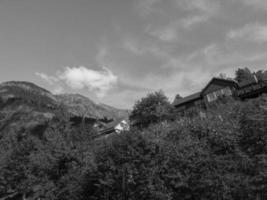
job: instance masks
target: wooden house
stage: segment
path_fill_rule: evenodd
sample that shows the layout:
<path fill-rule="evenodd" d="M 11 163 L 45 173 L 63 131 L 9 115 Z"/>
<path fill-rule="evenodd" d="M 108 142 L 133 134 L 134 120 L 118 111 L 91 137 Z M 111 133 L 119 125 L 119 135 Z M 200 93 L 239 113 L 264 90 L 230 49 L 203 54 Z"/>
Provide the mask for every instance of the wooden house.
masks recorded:
<path fill-rule="evenodd" d="M 176 108 L 178 112 L 182 112 L 189 109 L 193 107 L 198 107 L 199 104 L 202 107 L 204 107 L 204 103 L 203 99 L 201 95 L 201 92 L 196 92 L 198 93 L 195 93 L 186 97 L 178 99 L 175 99 L 174 103 L 173 104 L 175 108 Z"/>
<path fill-rule="evenodd" d="M 239 98 L 243 100 L 245 99 L 258 97 L 260 95 L 264 93 L 267 93 L 267 79 L 259 80 L 255 78 L 255 79 L 250 80 L 243 82 L 239 84 L 238 95 Z"/>
<path fill-rule="evenodd" d="M 253 98 L 258 96 L 264 93 L 267 93 L 267 80 L 258 80 L 255 76 L 254 79 L 238 83 L 234 80 L 230 79 L 216 78 L 212 78 L 210 82 L 199 92 L 188 96 L 183 98 L 175 99 L 173 105 L 177 110 L 179 112 L 185 112 L 191 108 L 195 108 L 206 109 L 211 104 L 216 101 L 220 98 L 228 96 L 232 96 L 233 98 L 237 98 L 243 100 L 249 98 Z"/>
<path fill-rule="evenodd" d="M 208 104 L 209 104 L 217 100 L 221 97 L 228 96 L 233 96 L 235 95 L 237 90 L 238 90 L 238 84 L 237 82 L 233 80 L 217 78 L 213 78 L 206 86 L 201 92 L 201 95 L 204 102 L 207 108 Z"/>

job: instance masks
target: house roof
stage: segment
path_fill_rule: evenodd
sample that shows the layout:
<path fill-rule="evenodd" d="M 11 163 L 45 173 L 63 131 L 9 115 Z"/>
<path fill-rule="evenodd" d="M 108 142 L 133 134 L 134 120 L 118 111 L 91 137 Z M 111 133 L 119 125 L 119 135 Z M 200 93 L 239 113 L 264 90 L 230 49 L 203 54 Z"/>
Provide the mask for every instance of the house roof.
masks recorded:
<path fill-rule="evenodd" d="M 201 98 L 201 92 L 196 92 L 198 93 L 195 93 L 191 95 L 187 96 L 183 98 L 177 99 L 174 100 L 173 105 L 175 106 L 179 105 L 192 101 L 196 100 L 200 98 Z"/>
<path fill-rule="evenodd" d="M 124 120 L 126 119 L 122 118 L 120 119 L 118 119 L 106 124 L 105 125 L 105 129 L 102 130 L 97 133 L 101 135 L 103 134 L 107 134 L 115 131 L 115 127 L 119 124 Z"/>
<path fill-rule="evenodd" d="M 109 128 L 113 128 L 119 124 L 123 121 L 123 117 L 122 119 L 118 119 L 110 122 L 111 123 L 106 124 L 106 128 L 109 129 Z"/>
<path fill-rule="evenodd" d="M 235 80 L 231 79 L 226 79 L 215 77 L 213 78 L 212 78 L 206 86 L 202 89 L 201 93 L 202 93 L 208 88 L 211 83 L 215 81 L 219 81 L 227 83 L 233 84 L 237 86 L 238 86 L 238 84 Z"/>
<path fill-rule="evenodd" d="M 241 81 L 243 82 L 238 83 L 238 86 L 241 88 L 251 85 L 256 83 L 258 82 L 254 79 L 250 79 L 252 80 Z"/>
<path fill-rule="evenodd" d="M 236 81 L 235 80 L 219 78 L 215 77 L 213 78 L 209 81 L 209 82 L 204 88 L 201 92 L 198 92 L 193 94 L 180 99 L 175 99 L 173 103 L 174 106 L 176 106 L 184 104 L 201 98 L 202 93 L 204 92 L 213 81 L 220 81 L 225 82 L 236 85 L 237 86 L 238 86 Z"/>

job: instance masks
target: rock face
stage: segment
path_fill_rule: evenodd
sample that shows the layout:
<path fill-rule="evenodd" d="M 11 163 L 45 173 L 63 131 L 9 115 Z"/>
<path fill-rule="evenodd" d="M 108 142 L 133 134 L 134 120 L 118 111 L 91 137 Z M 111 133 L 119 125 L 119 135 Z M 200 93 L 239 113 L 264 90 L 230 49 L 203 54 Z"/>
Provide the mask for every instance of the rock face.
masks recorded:
<path fill-rule="evenodd" d="M 51 127 L 51 123 L 57 122 L 58 124 L 60 120 L 61 125 L 65 127 L 71 124 L 70 119 L 74 116 L 84 118 L 92 119 L 92 121 L 107 119 L 114 120 L 123 117 L 127 118 L 127 111 L 121 110 L 107 106 L 99 105 L 87 98 L 80 95 L 67 94 L 65 95 L 54 95 L 48 91 L 32 83 L 13 81 L 11 82 L 7 82 L 0 84 L 0 138 L 4 137 L 5 134 L 17 133 L 26 134 L 34 134 L 41 137 L 47 128 Z"/>

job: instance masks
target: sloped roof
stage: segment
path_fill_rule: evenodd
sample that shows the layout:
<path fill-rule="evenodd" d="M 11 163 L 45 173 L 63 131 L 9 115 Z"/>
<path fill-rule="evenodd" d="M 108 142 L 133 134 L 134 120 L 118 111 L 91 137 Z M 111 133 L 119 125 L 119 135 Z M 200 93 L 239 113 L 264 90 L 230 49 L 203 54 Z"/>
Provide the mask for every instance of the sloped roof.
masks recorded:
<path fill-rule="evenodd" d="M 235 85 L 238 86 L 238 84 L 235 80 L 231 79 L 227 79 L 215 77 L 213 78 L 209 81 L 209 82 L 203 89 L 201 92 L 202 93 L 206 90 L 213 81 L 218 81 L 230 83 Z"/>
<path fill-rule="evenodd" d="M 119 124 L 124 120 L 127 121 L 123 118 L 117 120 L 115 120 L 108 123 L 103 123 L 105 128 L 97 133 L 100 135 L 103 134 L 107 134 L 115 131 L 115 127 Z"/>
<path fill-rule="evenodd" d="M 258 82 L 254 79 L 250 79 L 252 80 L 241 81 L 243 82 L 238 83 L 238 86 L 241 88 L 251 85 L 256 83 Z"/>
<path fill-rule="evenodd" d="M 193 94 L 180 99 L 175 99 L 173 103 L 174 106 L 180 105 L 194 100 L 201 98 L 201 92 L 198 92 Z"/>
<path fill-rule="evenodd" d="M 198 92 L 193 94 L 180 99 L 175 99 L 173 103 L 174 106 L 181 105 L 185 103 L 199 99 L 200 99 L 202 94 L 208 87 L 213 81 L 221 81 L 233 84 L 237 86 L 238 86 L 237 82 L 234 80 L 230 79 L 226 79 L 215 77 L 211 79 L 207 85 L 203 88 L 201 92 Z"/>
<path fill-rule="evenodd" d="M 109 129 L 109 128 L 113 128 L 123 121 L 125 119 L 122 118 L 117 120 L 111 121 L 111 122 L 106 124 L 106 128 Z"/>

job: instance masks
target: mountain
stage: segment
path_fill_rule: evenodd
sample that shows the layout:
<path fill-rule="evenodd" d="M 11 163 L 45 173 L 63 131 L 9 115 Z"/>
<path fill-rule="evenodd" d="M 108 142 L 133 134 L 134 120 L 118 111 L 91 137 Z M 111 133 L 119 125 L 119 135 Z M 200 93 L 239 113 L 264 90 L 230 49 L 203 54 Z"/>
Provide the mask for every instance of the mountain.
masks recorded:
<path fill-rule="evenodd" d="M 90 118 L 102 119 L 106 119 L 115 120 L 123 118 L 128 118 L 128 111 L 126 110 L 119 109 L 103 104 L 97 104 L 88 98 L 78 94 L 64 94 L 60 95 L 55 96 L 61 104 L 62 103 L 68 110 L 68 112 L 76 116 L 84 116 Z"/>
<path fill-rule="evenodd" d="M 124 108 L 124 110 L 116 108 L 113 107 L 105 104 L 100 104 L 100 106 L 113 116 L 116 116 L 116 118 L 121 119 L 121 118 L 128 119 L 130 111 L 131 110 L 125 110 Z"/>
<path fill-rule="evenodd" d="M 17 81 L 11 81 L 9 82 L 5 82 L 1 84 L 0 85 L 0 95 L 2 100 L 4 101 L 8 101 L 17 99 L 23 100 L 27 102 L 31 102 L 36 104 L 40 104 L 50 106 L 54 106 L 58 104 L 55 96 L 47 90 L 44 89 L 34 84 L 29 82 Z"/>
<path fill-rule="evenodd" d="M 51 199 L 51 192 L 57 196 L 56 192 L 63 195 L 52 199 L 73 199 L 73 194 L 71 198 L 65 198 L 65 187 L 70 189 L 71 192 L 76 191 L 77 186 L 84 182 L 87 178 L 87 171 L 93 169 L 94 155 L 94 147 L 105 139 L 107 134 L 111 134 L 110 130 L 115 131 L 111 125 L 116 126 L 115 120 L 127 115 L 127 111 L 118 109 L 108 106 L 94 103 L 91 99 L 76 94 L 54 95 L 48 91 L 32 83 L 13 81 L 0 84 L 0 199 L 37 199 L 38 195 L 42 198 L 47 199 Z M 108 132 L 100 132 L 102 128 L 106 129 L 109 128 Z M 46 190 L 48 195 L 44 197 Z M 92 170 L 92 174 L 96 171 Z"/>
<path fill-rule="evenodd" d="M 27 124 L 28 121 L 31 124 L 42 124 L 52 119 L 56 116 L 65 120 L 71 116 L 85 117 L 97 120 L 116 120 L 128 117 L 128 113 L 126 110 L 122 110 L 102 104 L 97 104 L 88 98 L 78 94 L 74 94 L 54 95 L 49 91 L 29 82 L 15 81 L 11 81 L 0 84 L 0 124 L 2 118 L 5 122 L 8 118 L 11 123 L 18 125 L 22 123 Z"/>
<path fill-rule="evenodd" d="M 26 82 L 12 81 L 0 84 L 0 139 L 6 136 L 11 137 L 18 134 L 22 135 L 31 133 L 34 134 L 41 135 L 48 126 L 49 122 L 55 118 L 62 119 L 66 119 L 67 122 L 67 114 L 61 108 L 56 98 L 48 91 L 32 83 Z"/>

